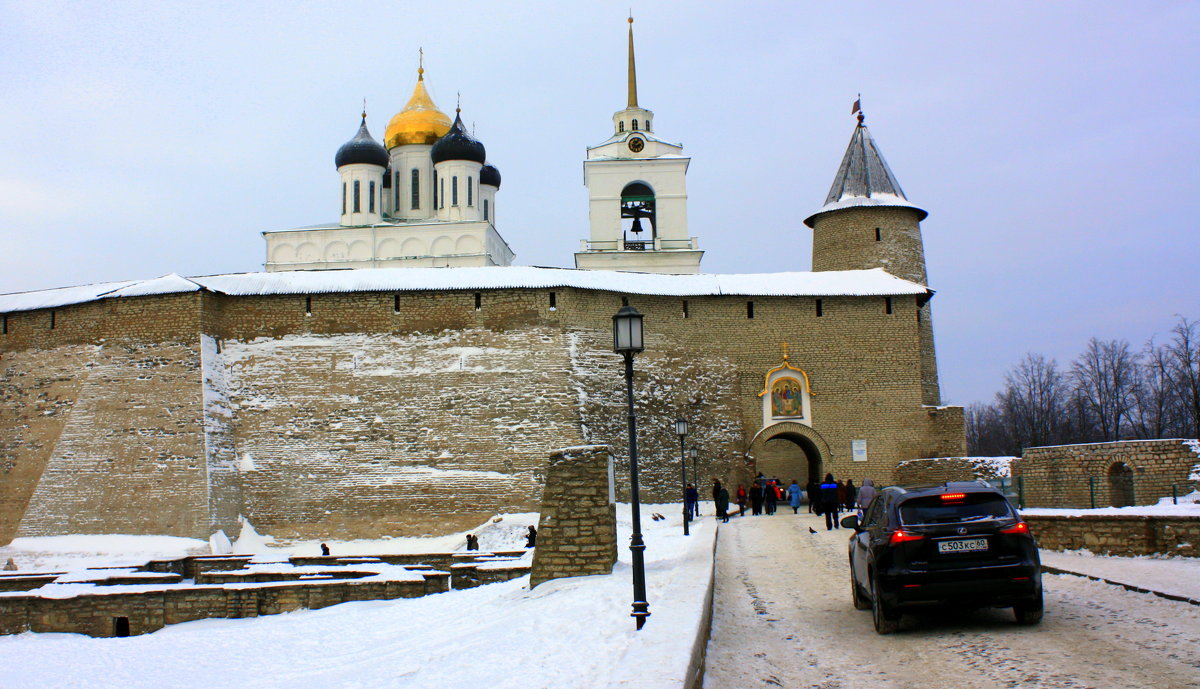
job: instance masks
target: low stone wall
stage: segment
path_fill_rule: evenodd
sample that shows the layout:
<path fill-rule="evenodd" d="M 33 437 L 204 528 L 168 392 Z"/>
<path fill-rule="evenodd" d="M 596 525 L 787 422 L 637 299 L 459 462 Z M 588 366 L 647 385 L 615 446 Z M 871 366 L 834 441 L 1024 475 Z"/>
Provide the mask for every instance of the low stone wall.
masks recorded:
<path fill-rule="evenodd" d="M 1131 504 L 1148 505 L 1172 494 L 1172 483 L 1185 493 L 1190 491 L 1198 481 L 1191 476 L 1200 462 L 1200 442 L 1184 439 L 1164 439 L 1026 448 L 1020 460 L 1014 463 L 1013 474 L 1019 481 L 1025 507 L 1089 508 Z M 1121 474 L 1122 465 L 1128 468 L 1128 473 Z"/>
<path fill-rule="evenodd" d="M 124 620 L 127 635 L 146 634 L 167 625 L 207 618 L 243 618 L 306 609 L 315 609 L 350 601 L 374 600 L 416 597 L 447 590 L 448 576 L 443 572 L 422 581 L 359 581 L 311 582 L 239 587 L 202 586 L 137 593 L 111 593 L 63 598 L 45 598 L 38 596 L 0 596 L 0 634 L 12 634 L 26 631 L 79 633 L 97 637 L 118 636 L 117 620 Z"/>
<path fill-rule="evenodd" d="M 1040 547 L 1053 550 L 1085 549 L 1098 554 L 1134 556 L 1155 554 L 1200 557 L 1200 517 L 1170 517 L 1135 515 L 1056 515 L 1022 514 Z"/>
<path fill-rule="evenodd" d="M 1009 476 L 1011 464 L 1019 458 L 1013 457 L 941 457 L 908 460 L 898 463 L 893 474 L 893 483 L 897 485 L 909 485 L 955 481 L 987 480 Z"/>
<path fill-rule="evenodd" d="M 540 513 L 540 526 L 531 575 L 531 588 L 551 579 L 563 577 L 610 574 L 617 558 L 615 504 L 612 497 L 611 459 L 607 445 L 596 445 L 556 450 L 550 457 Z"/>

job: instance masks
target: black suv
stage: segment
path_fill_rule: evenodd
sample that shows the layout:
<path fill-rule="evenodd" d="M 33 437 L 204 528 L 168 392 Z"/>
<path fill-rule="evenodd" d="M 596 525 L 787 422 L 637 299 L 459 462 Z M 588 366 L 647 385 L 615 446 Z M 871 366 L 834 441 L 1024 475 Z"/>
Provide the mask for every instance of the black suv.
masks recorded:
<path fill-rule="evenodd" d="M 875 630 L 882 635 L 897 631 L 903 611 L 930 605 L 947 604 L 976 607 L 1012 607 L 1018 623 L 1035 624 L 1042 619 L 1043 603 L 1038 550 L 1028 527 L 1001 492 L 982 482 L 949 482 L 945 484 L 884 488 L 864 511 L 861 525 L 855 514 L 842 519 L 842 526 L 856 530 L 849 543 L 852 595 L 856 609 L 872 609 Z"/>

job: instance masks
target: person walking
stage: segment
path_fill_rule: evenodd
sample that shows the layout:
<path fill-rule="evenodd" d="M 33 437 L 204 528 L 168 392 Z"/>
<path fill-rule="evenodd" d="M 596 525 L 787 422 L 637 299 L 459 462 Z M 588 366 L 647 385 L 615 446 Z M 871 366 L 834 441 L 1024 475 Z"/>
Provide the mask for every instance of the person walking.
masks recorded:
<path fill-rule="evenodd" d="M 715 477 L 713 479 L 712 495 L 714 503 L 715 504 L 717 500 L 717 496 L 722 488 L 721 482 Z"/>
<path fill-rule="evenodd" d="M 716 516 L 723 523 L 728 523 L 729 519 L 728 509 L 729 507 L 729 493 L 727 489 L 723 487 L 719 487 L 714 501 L 716 510 Z M 717 485 L 720 486 L 719 482 Z"/>
<path fill-rule="evenodd" d="M 744 516 L 748 500 L 748 495 L 745 486 L 739 483 L 736 493 L 736 501 L 739 507 L 739 516 Z"/>
<path fill-rule="evenodd" d="M 815 513 L 819 515 L 819 483 L 814 479 L 810 479 L 806 486 L 806 492 L 808 500 L 808 509 L 809 513 Z"/>
<path fill-rule="evenodd" d="M 773 516 L 776 512 L 778 497 L 776 481 L 773 479 L 768 481 L 764 491 L 765 513 Z"/>
<path fill-rule="evenodd" d="M 856 503 L 858 515 L 860 520 L 864 511 L 877 494 L 877 491 L 871 478 L 866 478 L 856 497 Z"/>
<path fill-rule="evenodd" d="M 764 494 L 763 487 L 761 484 L 761 480 L 756 478 L 750 490 L 750 496 L 752 511 L 752 515 L 756 516 L 762 514 Z"/>
<path fill-rule="evenodd" d="M 831 530 L 835 528 L 841 528 L 838 522 L 839 510 L 839 504 L 837 496 L 838 489 L 838 485 L 835 481 L 832 473 L 827 473 L 824 482 L 819 486 L 820 494 L 820 505 L 821 511 L 825 516 L 825 521 L 827 530 Z"/>
<path fill-rule="evenodd" d="M 796 480 L 793 480 L 787 490 L 789 502 L 794 514 L 798 514 L 798 509 L 801 503 L 802 490 Z"/>
<path fill-rule="evenodd" d="M 839 480 L 836 482 L 837 488 L 836 495 L 836 499 L 839 510 L 845 504 L 846 494 L 845 486 L 843 481 Z"/>
<path fill-rule="evenodd" d="M 856 502 L 857 492 L 857 488 L 854 484 L 853 479 L 848 479 L 845 486 L 846 498 L 843 504 L 847 512 L 854 510 Z"/>
<path fill-rule="evenodd" d="M 687 484 L 685 493 L 686 501 L 685 510 L 690 519 L 695 519 L 698 515 L 698 508 L 699 494 L 695 484 Z"/>

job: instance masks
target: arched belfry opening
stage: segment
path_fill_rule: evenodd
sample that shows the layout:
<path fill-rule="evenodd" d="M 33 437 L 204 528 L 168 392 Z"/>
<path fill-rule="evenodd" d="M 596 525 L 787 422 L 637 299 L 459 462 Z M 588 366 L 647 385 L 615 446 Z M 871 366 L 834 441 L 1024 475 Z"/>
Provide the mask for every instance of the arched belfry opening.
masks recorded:
<path fill-rule="evenodd" d="M 621 194 L 621 219 L 624 245 L 627 250 L 645 249 L 648 242 L 653 249 L 653 243 L 656 237 L 656 215 L 654 191 L 644 182 L 632 182 L 623 188 Z"/>

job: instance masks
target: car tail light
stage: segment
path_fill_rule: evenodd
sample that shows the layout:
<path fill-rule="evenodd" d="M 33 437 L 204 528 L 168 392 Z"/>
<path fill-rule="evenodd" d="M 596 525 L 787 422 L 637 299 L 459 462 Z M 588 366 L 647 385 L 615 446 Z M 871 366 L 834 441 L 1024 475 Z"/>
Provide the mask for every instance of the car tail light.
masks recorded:
<path fill-rule="evenodd" d="M 1008 534 L 1027 535 L 1029 532 L 1029 528 L 1027 522 L 1018 522 L 1010 527 L 1001 530 L 1001 533 Z"/>
<path fill-rule="evenodd" d="M 945 501 L 960 500 L 965 499 L 966 495 L 965 493 L 948 493 L 940 495 L 941 500 Z"/>
<path fill-rule="evenodd" d="M 895 545 L 901 543 L 924 539 L 923 535 L 898 529 L 899 530 L 894 531 L 889 538 L 889 545 Z"/>

